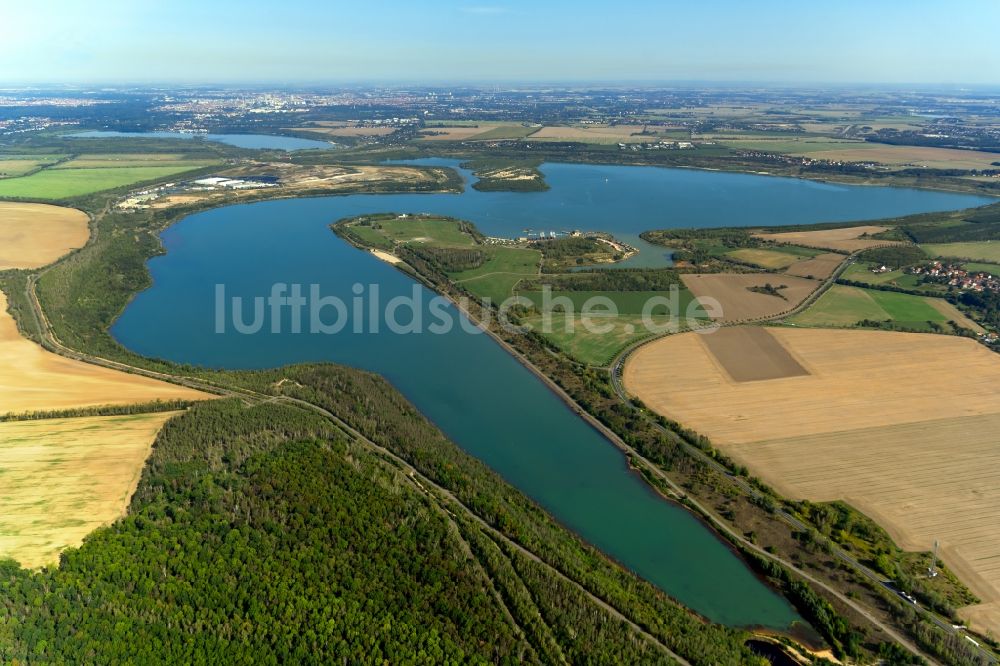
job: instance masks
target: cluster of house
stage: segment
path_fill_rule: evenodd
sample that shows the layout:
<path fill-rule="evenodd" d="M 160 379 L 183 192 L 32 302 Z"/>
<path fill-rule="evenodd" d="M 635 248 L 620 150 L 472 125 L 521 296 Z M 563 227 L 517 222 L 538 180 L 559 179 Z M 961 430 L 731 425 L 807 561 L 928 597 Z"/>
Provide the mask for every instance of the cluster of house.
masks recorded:
<path fill-rule="evenodd" d="M 908 272 L 918 275 L 925 275 L 960 289 L 969 290 L 980 292 L 987 290 L 994 291 L 1000 291 L 1000 278 L 990 273 L 979 271 L 968 271 L 960 265 L 935 261 L 927 265 L 911 267 Z"/>

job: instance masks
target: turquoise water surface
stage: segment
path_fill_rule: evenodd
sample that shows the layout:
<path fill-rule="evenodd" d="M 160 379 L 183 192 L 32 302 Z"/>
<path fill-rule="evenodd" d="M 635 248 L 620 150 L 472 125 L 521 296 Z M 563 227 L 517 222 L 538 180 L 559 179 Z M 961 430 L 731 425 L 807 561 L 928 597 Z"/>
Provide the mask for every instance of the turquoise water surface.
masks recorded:
<path fill-rule="evenodd" d="M 799 618 L 789 604 L 754 576 L 743 562 L 687 511 L 657 496 L 628 468 L 623 455 L 486 335 L 456 326 L 446 333 L 418 332 L 400 335 L 387 330 L 381 314 L 372 322 L 348 312 L 349 324 L 337 334 L 292 333 L 287 311 L 279 333 L 238 334 L 230 324 L 224 333 L 216 332 L 216 285 L 224 285 L 226 296 L 267 297 L 275 283 L 317 285 L 324 296 L 335 295 L 350 305 L 360 291 L 363 305 L 397 296 L 417 295 L 419 315 L 429 318 L 431 293 L 397 270 L 339 240 L 327 227 L 336 219 L 375 211 L 430 212 L 472 220 L 487 234 L 514 236 L 529 228 L 606 230 L 627 238 L 645 229 L 680 226 L 768 225 L 871 218 L 976 205 L 987 201 L 977 197 L 911 190 L 817 184 L 807 181 L 699 171 L 611 166 L 548 164 L 542 167 L 553 189 L 538 193 L 481 193 L 470 189 L 462 194 L 363 195 L 270 201 L 211 210 L 190 216 L 162 233 L 166 254 L 149 261 L 154 286 L 137 296 L 114 326 L 113 335 L 128 348 L 145 355 L 212 367 L 257 368 L 311 361 L 330 361 L 382 373 L 463 449 L 482 460 L 579 535 L 688 606 L 712 620 L 732 625 L 786 629 Z M 442 309 L 458 322 L 459 315 L 449 304 Z"/>

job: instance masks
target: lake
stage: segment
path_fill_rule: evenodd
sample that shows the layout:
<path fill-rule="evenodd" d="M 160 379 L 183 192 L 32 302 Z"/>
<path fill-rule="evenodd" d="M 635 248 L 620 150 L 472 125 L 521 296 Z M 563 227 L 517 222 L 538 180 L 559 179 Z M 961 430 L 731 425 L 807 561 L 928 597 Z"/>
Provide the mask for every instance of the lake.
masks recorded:
<path fill-rule="evenodd" d="M 327 226 L 342 217 L 382 211 L 437 213 L 472 220 L 487 234 L 517 236 L 527 228 L 553 230 L 606 230 L 625 238 L 646 229 L 676 226 L 770 225 L 869 218 L 977 205 L 988 200 L 971 196 L 909 190 L 817 184 L 809 181 L 689 170 L 546 163 L 543 169 L 552 188 L 548 192 L 378 195 L 362 195 L 269 201 L 210 210 L 187 217 L 162 233 L 166 254 L 149 260 L 154 286 L 137 296 L 111 330 L 118 341 L 139 354 L 212 367 L 257 368 L 312 361 L 330 361 L 378 372 L 388 379 L 463 449 L 480 459 L 582 537 L 686 605 L 717 623 L 786 630 L 798 617 L 787 602 L 760 581 L 713 533 L 686 510 L 657 496 L 627 465 L 624 456 L 488 336 L 458 327 L 444 333 L 393 334 L 380 324 L 378 332 L 358 318 L 336 335 L 292 333 L 286 324 L 279 333 L 215 333 L 215 285 L 224 285 L 228 296 L 266 297 L 275 282 L 320 286 L 323 295 L 336 295 L 350 304 L 356 283 L 370 302 L 376 284 L 382 301 L 415 293 L 423 301 L 418 311 L 425 316 L 434 295 L 392 267 L 338 239 Z"/>
<path fill-rule="evenodd" d="M 278 135 L 246 134 L 218 134 L 212 133 L 200 134 L 166 131 L 136 132 L 126 132 L 93 130 L 75 133 L 68 135 L 72 138 L 86 139 L 91 138 L 158 138 L 191 140 L 198 139 L 223 143 L 246 149 L 266 149 L 292 151 L 311 149 L 330 149 L 336 146 L 331 142 Z"/>

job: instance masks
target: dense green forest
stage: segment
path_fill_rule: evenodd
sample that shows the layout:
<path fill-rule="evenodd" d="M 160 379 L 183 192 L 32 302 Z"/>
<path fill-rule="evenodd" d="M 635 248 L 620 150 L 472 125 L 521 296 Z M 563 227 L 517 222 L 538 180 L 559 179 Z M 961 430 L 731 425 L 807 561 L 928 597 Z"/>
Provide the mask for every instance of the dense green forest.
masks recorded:
<path fill-rule="evenodd" d="M 926 253 L 919 247 L 912 245 L 896 245 L 865 250 L 858 255 L 858 260 L 862 262 L 886 266 L 895 269 L 913 265 L 928 259 Z"/>
<path fill-rule="evenodd" d="M 936 220 L 922 221 L 919 217 L 912 223 L 904 224 L 902 228 L 910 240 L 919 243 L 940 243 L 1000 240 L 1000 205 L 993 205 L 968 211 L 957 220 L 943 224 Z"/>
<path fill-rule="evenodd" d="M 764 242 L 753 236 L 750 230 L 739 228 L 680 228 L 676 229 L 654 230 L 642 232 L 639 236 L 648 242 L 675 247 L 683 247 L 698 241 L 709 241 L 732 248 L 757 247 Z"/>
<path fill-rule="evenodd" d="M 375 375 L 331 366 L 311 366 L 240 375 L 247 386 L 276 388 L 275 379 L 289 379 L 280 389 L 324 406 L 452 492 L 492 528 L 479 525 L 472 515 L 446 509 L 440 498 L 320 414 L 292 404 L 265 402 L 253 406 L 231 399 L 199 404 L 167 423 L 156 442 L 126 518 L 92 534 L 79 549 L 66 550 L 59 567 L 30 573 L 10 561 L 0 562 L 0 663 L 96 663 L 511 663 L 669 663 L 669 655 L 593 600 L 600 597 L 693 663 L 757 663 L 743 645 L 744 633 L 706 624 L 562 529 L 537 507 L 451 443 L 398 394 Z M 526 546 L 539 560 L 513 546 Z"/>

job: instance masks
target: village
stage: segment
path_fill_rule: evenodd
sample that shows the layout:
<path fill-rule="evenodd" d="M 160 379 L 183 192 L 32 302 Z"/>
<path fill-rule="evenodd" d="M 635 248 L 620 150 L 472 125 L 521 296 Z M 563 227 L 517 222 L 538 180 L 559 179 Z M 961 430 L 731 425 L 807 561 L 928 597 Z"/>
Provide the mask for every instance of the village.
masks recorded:
<path fill-rule="evenodd" d="M 990 273 L 981 271 L 968 271 L 960 264 L 945 263 L 940 261 L 935 261 L 926 265 L 911 267 L 908 272 L 915 275 L 924 275 L 932 281 L 941 283 L 964 290 L 970 290 L 978 292 L 989 291 L 1000 291 L 1000 278 Z"/>

